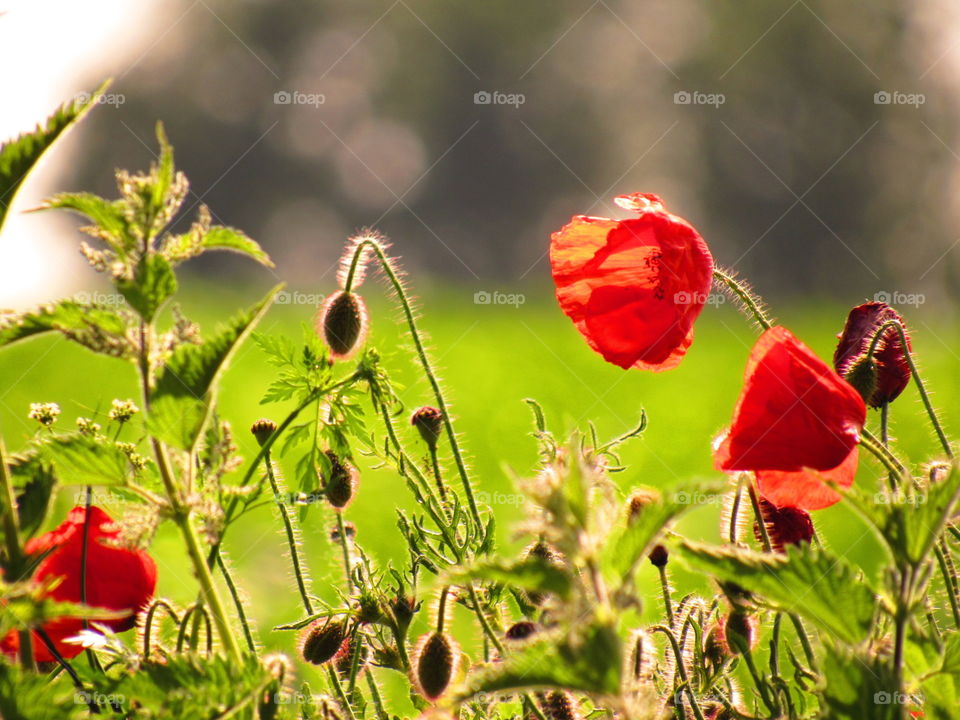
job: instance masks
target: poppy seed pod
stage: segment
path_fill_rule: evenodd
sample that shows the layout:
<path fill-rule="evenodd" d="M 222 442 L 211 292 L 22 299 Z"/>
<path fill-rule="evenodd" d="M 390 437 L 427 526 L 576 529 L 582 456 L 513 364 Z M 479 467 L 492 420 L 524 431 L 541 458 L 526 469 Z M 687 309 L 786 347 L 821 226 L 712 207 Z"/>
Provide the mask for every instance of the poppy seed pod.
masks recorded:
<path fill-rule="evenodd" d="M 909 336 L 906 331 L 902 317 L 892 308 L 884 302 L 869 302 L 851 309 L 834 354 L 834 365 L 838 373 L 859 390 L 870 407 L 878 408 L 896 399 L 906 387 L 909 382 L 911 375 L 907 354 L 911 349 Z M 887 322 L 897 322 L 904 330 L 906 348 L 896 327 L 887 327 L 878 341 L 872 359 L 873 381 L 870 385 L 863 381 L 869 379 L 868 368 L 863 365 L 874 337 Z"/>
<path fill-rule="evenodd" d="M 327 451 L 326 456 L 330 463 L 330 470 L 324 486 L 325 493 L 330 504 L 337 510 L 341 510 L 348 506 L 355 494 L 360 475 L 357 470 L 348 460 L 340 458 L 332 451 Z"/>
<path fill-rule="evenodd" d="M 425 406 L 417 410 L 411 417 L 411 423 L 418 431 L 424 441 L 432 451 L 435 448 L 443 428 L 443 412 L 435 407 Z"/>
<path fill-rule="evenodd" d="M 785 552 L 786 545 L 799 545 L 803 543 L 808 543 L 813 539 L 814 528 L 811 516 L 804 510 L 787 506 L 780 508 L 765 499 L 761 498 L 759 503 L 760 507 L 760 513 L 763 519 L 772 548 L 778 552 Z M 759 524 L 754 522 L 754 533 L 758 542 L 762 542 L 762 535 Z"/>
<path fill-rule="evenodd" d="M 460 651 L 454 640 L 446 634 L 433 632 L 421 638 L 415 651 L 414 665 L 416 683 L 423 697 L 431 701 L 437 700 L 446 690 L 454 676 L 459 659 Z"/>
<path fill-rule="evenodd" d="M 321 665 L 335 658 L 346 643 L 344 622 L 332 620 L 328 618 L 322 618 L 315 621 L 304 630 L 300 639 L 300 653 L 305 661 L 315 665 Z"/>
<path fill-rule="evenodd" d="M 269 439 L 278 428 L 277 424 L 271 420 L 267 419 L 260 419 L 251 426 L 251 432 L 254 436 L 260 446 L 263 447 Z"/>
<path fill-rule="evenodd" d="M 367 309 L 360 295 L 351 292 L 337 291 L 330 295 L 321 306 L 317 320 L 317 329 L 329 348 L 332 359 L 341 360 L 349 358 L 362 344 L 366 334 L 368 323 Z"/>

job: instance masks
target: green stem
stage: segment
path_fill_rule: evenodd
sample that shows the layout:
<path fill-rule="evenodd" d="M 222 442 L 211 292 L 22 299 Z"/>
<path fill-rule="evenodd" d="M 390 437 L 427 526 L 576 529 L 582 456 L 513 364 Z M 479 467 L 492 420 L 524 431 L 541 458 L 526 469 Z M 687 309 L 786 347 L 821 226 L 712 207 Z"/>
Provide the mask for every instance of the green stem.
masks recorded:
<path fill-rule="evenodd" d="M 280 484 L 276 477 L 269 452 L 264 457 L 264 464 L 269 482 L 284 526 L 293 571 L 305 610 L 308 615 L 313 614 L 313 607 L 308 593 L 294 527 L 284 498 L 281 492 Z"/>
<path fill-rule="evenodd" d="M 899 459 L 880 442 L 865 426 L 861 431 L 861 445 L 877 458 L 888 470 L 892 490 L 896 491 L 899 486 L 899 481 L 907 479 L 907 472 L 905 467 Z"/>
<path fill-rule="evenodd" d="M 10 473 L 8 468 L 5 448 L 2 438 L 0 438 L 0 482 L 2 490 L 4 538 L 6 546 L 7 564 L 13 580 L 20 580 L 25 574 L 26 559 L 21 539 L 18 510 Z M 19 654 L 21 666 L 26 669 L 35 669 L 31 630 L 19 630 Z"/>
<path fill-rule="evenodd" d="M 728 539 L 731 544 L 737 544 L 737 527 L 738 517 L 740 510 L 740 506 L 742 499 L 743 475 L 738 475 L 737 485 L 732 504 L 728 532 Z"/>
<path fill-rule="evenodd" d="M 658 569 L 666 616 L 670 627 L 674 627 L 674 616 L 669 584 L 665 565 L 657 568 Z"/>
<path fill-rule="evenodd" d="M 441 412 L 446 432 L 473 518 L 479 527 L 483 526 L 472 487 L 444 397 L 436 376 L 429 361 L 416 323 L 411 304 L 404 287 L 380 243 L 369 237 L 357 243 L 343 291 L 350 292 L 352 287 L 358 263 L 368 246 L 373 250 L 398 297 L 418 358 L 435 396 L 438 408 Z"/>
<path fill-rule="evenodd" d="M 341 510 L 334 510 L 337 522 L 338 534 L 342 552 L 344 565 L 344 569 L 347 585 L 348 592 L 352 592 L 353 586 L 352 568 L 350 559 L 350 555 L 345 525 L 343 519 Z"/>
<path fill-rule="evenodd" d="M 925 409 L 933 427 L 947 457 L 952 459 L 954 455 L 936 412 L 930 399 L 923 381 L 916 367 L 908 342 L 904 328 L 899 320 L 888 320 L 876 332 L 872 340 L 867 353 L 867 357 L 872 358 L 880 341 L 888 328 L 895 330 L 899 337 L 903 352 Z"/>
<path fill-rule="evenodd" d="M 375 680 L 373 677 L 372 672 L 368 671 L 366 675 L 367 683 L 377 716 L 379 720 L 389 720 L 389 716 L 385 710 L 380 692 Z"/>
<path fill-rule="evenodd" d="M 723 285 L 738 298 L 749 311 L 755 321 L 760 325 L 763 330 L 769 330 L 772 326 L 772 322 L 764 311 L 762 301 L 745 285 L 737 281 L 733 276 L 722 270 L 716 268 L 712 271 L 714 279 Z"/>
<path fill-rule="evenodd" d="M 243 603 L 238 590 L 231 573 L 222 554 L 218 553 L 217 558 L 217 564 L 223 578 L 227 586 L 234 604 L 241 626 L 247 646 L 251 653 L 256 653 L 256 645 Z"/>
<path fill-rule="evenodd" d="M 958 593 L 956 569 L 953 563 L 945 538 L 941 537 L 934 548 L 938 563 L 944 582 L 954 621 L 955 628 L 960 628 L 960 603 L 958 603 Z"/>
<path fill-rule="evenodd" d="M 816 658 L 809 637 L 799 616 L 794 613 L 788 613 L 802 647 L 808 664 L 813 672 L 818 672 Z"/>
<path fill-rule="evenodd" d="M 773 548 L 761 509 L 755 484 L 752 480 L 748 486 L 748 490 L 751 503 L 761 537 L 764 550 L 769 553 L 773 553 Z"/>
<path fill-rule="evenodd" d="M 650 628 L 651 632 L 659 632 L 663 634 L 668 638 L 674 655 L 677 674 L 680 680 L 680 684 L 686 691 L 692 708 L 697 720 L 704 720 L 704 716 L 688 679 L 684 662 L 683 654 L 672 629 L 662 625 L 657 625 Z M 676 681 L 674 687 L 675 692 L 677 688 Z"/>

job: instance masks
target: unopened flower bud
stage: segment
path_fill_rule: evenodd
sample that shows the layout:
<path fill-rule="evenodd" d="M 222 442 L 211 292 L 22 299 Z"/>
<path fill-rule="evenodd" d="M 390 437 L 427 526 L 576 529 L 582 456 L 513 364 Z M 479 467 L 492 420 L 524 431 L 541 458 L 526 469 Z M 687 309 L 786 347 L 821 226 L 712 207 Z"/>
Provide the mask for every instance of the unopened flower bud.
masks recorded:
<path fill-rule="evenodd" d="M 435 701 L 445 692 L 455 673 L 460 654 L 459 648 L 453 639 L 446 634 L 433 632 L 422 637 L 415 652 L 414 665 L 416 675 L 415 679 L 422 696 L 431 701 Z"/>
<path fill-rule="evenodd" d="M 579 720 L 580 716 L 579 710 L 573 696 L 568 692 L 560 690 L 554 690 L 543 695 L 542 702 L 544 713 L 549 720 Z"/>
<path fill-rule="evenodd" d="M 742 610 L 735 609 L 727 616 L 724 626 L 724 637 L 730 652 L 734 654 L 743 654 L 752 649 L 755 638 L 754 622 L 750 614 Z"/>
<path fill-rule="evenodd" d="M 367 311 L 361 296 L 352 292 L 336 291 L 327 298 L 321 307 L 318 315 L 317 328 L 330 350 L 332 357 L 337 360 L 347 359 L 362 345 L 367 329 L 368 320 Z"/>
<path fill-rule="evenodd" d="M 443 412 L 435 407 L 425 406 L 417 410 L 411 417 L 411 424 L 416 428 L 423 439 L 431 450 L 435 449 L 438 440 L 443 428 Z"/>
<path fill-rule="evenodd" d="M 907 357 L 911 349 L 910 339 L 902 317 L 891 307 L 884 302 L 874 301 L 857 306 L 850 311 L 834 355 L 834 365 L 838 373 L 857 389 L 868 405 L 877 408 L 896 399 L 908 385 L 911 375 L 910 365 Z M 874 346 L 874 339 L 887 323 L 899 324 L 899 329 L 892 324 L 885 328 Z M 865 360 L 872 344 L 874 347 L 872 361 Z"/>
<path fill-rule="evenodd" d="M 138 406 L 131 400 L 122 401 L 118 399 L 114 399 L 108 415 L 111 420 L 116 421 L 122 424 L 130 420 L 133 416 L 139 412 Z"/>
<path fill-rule="evenodd" d="M 324 490 L 330 504 L 337 510 L 342 510 L 349 504 L 354 497 L 359 479 L 359 474 L 357 470 L 348 460 L 339 458 L 333 451 L 327 451 L 326 455 L 330 464 L 330 471 L 325 480 Z"/>
<path fill-rule="evenodd" d="M 59 417 L 61 413 L 61 409 L 57 403 L 31 403 L 28 417 L 36 421 L 44 427 L 49 427 L 53 425 Z"/>
<path fill-rule="evenodd" d="M 652 565 L 658 568 L 662 568 L 667 565 L 669 556 L 668 550 L 661 544 L 657 544 L 651 551 L 649 555 L 649 559 Z"/>
<path fill-rule="evenodd" d="M 343 622 L 324 618 L 315 621 L 304 630 L 300 639 L 300 652 L 304 660 L 312 664 L 320 665 L 330 661 L 338 654 L 345 642 L 345 626 Z"/>
<path fill-rule="evenodd" d="M 627 515 L 628 523 L 636 522 L 639 518 L 644 508 L 656 502 L 661 498 L 661 494 L 656 490 L 652 488 L 640 488 L 633 491 L 628 500 L 627 509 Z"/>
<path fill-rule="evenodd" d="M 761 497 L 760 502 L 760 513 L 763 518 L 769 540 L 773 549 L 778 552 L 785 552 L 786 545 L 799 545 L 803 543 L 808 543 L 813 539 L 814 527 L 810 514 L 801 509 L 785 506 L 780 508 Z M 754 533 L 758 542 L 762 542 L 762 534 L 759 525 L 755 520 L 754 525 Z"/>
<path fill-rule="evenodd" d="M 414 615 L 418 609 L 418 605 L 413 598 L 401 594 L 390 602 L 390 608 L 393 614 L 395 620 L 400 630 L 404 633 L 412 621 Z"/>
<path fill-rule="evenodd" d="M 519 621 L 510 626 L 505 633 L 506 639 L 513 641 L 525 640 L 535 634 L 540 630 L 540 626 L 536 623 L 529 621 Z"/>
<path fill-rule="evenodd" d="M 271 420 L 267 419 L 260 419 L 251 425 L 251 432 L 254 436 L 260 446 L 263 447 L 269 439 L 278 428 L 277 424 Z"/>
<path fill-rule="evenodd" d="M 878 372 L 876 363 L 870 358 L 864 357 L 853 363 L 844 375 L 844 379 L 858 392 L 865 402 L 869 402 L 876 391 L 878 382 Z"/>

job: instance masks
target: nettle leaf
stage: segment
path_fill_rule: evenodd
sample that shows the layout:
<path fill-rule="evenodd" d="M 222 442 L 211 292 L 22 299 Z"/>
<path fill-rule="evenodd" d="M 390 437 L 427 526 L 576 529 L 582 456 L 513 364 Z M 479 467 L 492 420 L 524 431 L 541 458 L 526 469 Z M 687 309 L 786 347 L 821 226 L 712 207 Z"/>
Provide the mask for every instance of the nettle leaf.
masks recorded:
<path fill-rule="evenodd" d="M 123 278 L 116 281 L 117 288 L 132 307 L 148 322 L 152 320 L 159 309 L 177 290 L 177 280 L 170 262 L 159 254 L 144 255 L 138 264 L 133 279 Z"/>
<path fill-rule="evenodd" d="M 461 583 L 473 580 L 488 580 L 504 585 L 529 591 L 552 593 L 565 600 L 571 596 L 574 584 L 573 578 L 566 569 L 539 557 L 533 556 L 520 561 L 511 563 L 496 560 L 485 562 L 456 570 L 449 575 L 451 583 Z"/>
<path fill-rule="evenodd" d="M 87 304 L 71 300 L 63 300 L 56 303 L 43 306 L 33 311 L 15 314 L 0 322 L 0 346 L 8 345 L 17 341 L 50 331 L 61 331 L 68 337 L 94 328 L 111 335 L 121 336 L 125 333 L 126 327 L 124 320 L 118 313 L 104 306 Z"/>
<path fill-rule="evenodd" d="M 64 104 L 33 131 L 22 135 L 0 146 L 0 228 L 3 223 L 15 196 L 27 174 L 34 168 L 46 150 L 68 129 L 81 118 L 94 106 L 109 83 L 107 81 L 91 95 Z"/>
<path fill-rule="evenodd" d="M 924 494 L 917 494 L 907 498 L 905 502 L 890 506 L 894 513 L 902 518 L 899 523 L 905 530 L 902 546 L 896 549 L 903 552 L 905 558 L 917 565 L 922 564 L 932 551 L 934 545 L 960 499 L 960 474 L 954 466 L 946 478 L 927 487 Z"/>
<path fill-rule="evenodd" d="M 940 672 L 949 673 L 960 674 L 960 633 L 952 632 L 945 636 L 944 647 Z"/>
<path fill-rule="evenodd" d="M 787 555 L 762 553 L 730 547 L 718 547 L 691 541 L 683 541 L 684 559 L 695 568 L 709 573 L 724 581 L 734 582 L 745 589 L 760 596 L 772 605 L 789 612 L 795 612 L 850 645 L 857 645 L 867 638 L 872 627 L 876 603 L 875 594 L 860 574 L 843 558 L 811 546 L 789 547 Z"/>
<path fill-rule="evenodd" d="M 205 250 L 228 250 L 246 255 L 267 267 L 274 267 L 273 263 L 257 242 L 250 238 L 243 232 L 232 227 L 220 226 L 213 226 L 201 237 L 201 247 Z"/>
<path fill-rule="evenodd" d="M 14 457 L 8 466 L 15 484 L 19 489 L 17 496 L 17 503 L 20 529 L 23 537 L 29 539 L 39 531 L 47 517 L 50 506 L 50 502 L 57 484 L 57 479 L 52 463 L 45 461 L 35 454 L 25 456 Z"/>
<path fill-rule="evenodd" d="M 214 337 L 199 345 L 185 344 L 178 347 L 159 374 L 151 398 L 149 425 L 152 432 L 165 442 L 185 450 L 193 449 L 214 407 L 217 383 L 234 352 L 249 335 L 269 308 L 281 286 L 277 286 L 257 305 L 236 317 Z"/>
<path fill-rule="evenodd" d="M 701 483 L 681 486 L 664 492 L 662 496 L 646 504 L 636 517 L 624 528 L 616 531 L 602 548 L 601 563 L 603 568 L 612 570 L 622 581 L 628 578 L 638 562 L 648 555 L 655 542 L 661 535 L 666 525 L 688 510 L 711 499 L 724 485 L 719 483 L 711 484 Z"/>
<path fill-rule="evenodd" d="M 76 193 L 60 193 L 47 200 L 40 209 L 66 209 L 77 213 L 85 217 L 95 224 L 106 237 L 112 249 L 122 256 L 126 256 L 126 250 L 124 244 L 124 238 L 128 236 L 129 225 L 122 201 L 111 201 L 90 193 L 80 192 Z"/>
<path fill-rule="evenodd" d="M 76 690 L 67 682 L 51 682 L 48 676 L 32 671 L 24 670 L 17 665 L 0 662 L 0 717 L 21 720 L 70 720 L 89 717 L 88 707 L 82 702 L 77 702 Z"/>
<path fill-rule="evenodd" d="M 905 703 L 909 709 L 916 709 L 909 701 L 909 697 L 902 695 L 890 671 L 889 664 L 875 657 L 832 647 L 827 645 L 821 674 L 825 680 L 821 691 L 822 713 L 819 717 L 835 720 L 900 720 Z"/>
<path fill-rule="evenodd" d="M 502 692 L 523 688 L 554 687 L 598 695 L 615 695 L 620 692 L 623 657 L 622 643 L 613 626 L 595 620 L 579 625 L 572 635 L 548 634 L 521 646 L 495 665 L 467 678 L 466 684 L 458 699 L 462 701 L 481 693 Z"/>
<path fill-rule="evenodd" d="M 77 433 L 69 433 L 45 438 L 38 448 L 39 455 L 46 461 L 53 464 L 62 483 L 69 485 L 125 485 L 129 478 L 130 464 L 126 454 L 110 440 Z"/>

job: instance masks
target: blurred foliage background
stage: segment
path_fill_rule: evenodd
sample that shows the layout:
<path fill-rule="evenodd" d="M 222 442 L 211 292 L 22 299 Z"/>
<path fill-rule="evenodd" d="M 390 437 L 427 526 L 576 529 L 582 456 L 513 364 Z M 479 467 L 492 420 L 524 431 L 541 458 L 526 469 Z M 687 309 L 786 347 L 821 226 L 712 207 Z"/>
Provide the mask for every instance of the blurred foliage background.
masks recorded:
<path fill-rule="evenodd" d="M 729 419 L 754 334 L 728 304 L 706 308 L 692 351 L 679 369 L 665 374 L 624 373 L 595 357 L 553 303 L 545 254 L 549 235 L 576 213 L 621 216 L 611 196 L 632 191 L 656 192 L 700 230 L 720 263 L 738 270 L 772 303 L 779 319 L 828 359 L 849 307 L 882 292 L 905 314 L 924 370 L 944 409 L 948 430 L 959 428 L 955 301 L 958 292 L 957 85 L 960 50 L 953 47 L 960 9 L 942 0 L 837 3 L 824 0 L 625 0 L 453 3 L 436 0 L 175 0 L 145 5 L 136 30 L 141 46 L 116 59 L 108 42 L 77 92 L 112 74 L 124 102 L 99 108 L 69 140 L 70 162 L 58 165 L 49 187 L 113 194 L 113 167 L 142 168 L 152 159 L 154 122 L 162 119 L 194 191 L 187 204 L 208 203 L 217 221 L 244 229 L 277 260 L 276 276 L 290 284 L 285 302 L 271 312 L 261 329 L 298 335 L 320 297 L 334 288 L 334 269 L 346 236 L 370 225 L 390 236 L 417 293 L 481 489 L 500 515 L 500 541 L 518 548 L 512 529 L 521 512 L 510 473 L 528 474 L 536 458 L 526 397 L 538 398 L 559 435 L 594 420 L 604 437 L 624 432 L 646 407 L 650 430 L 626 449 L 622 488 L 712 476 L 709 441 Z M 57 401 L 65 408 L 61 424 L 106 411 L 112 397 L 136 397 L 132 374 L 53 337 L 22 344 L 0 354 L 0 428 L 13 449 L 34 430 L 25 418 L 30 401 Z M 289 583 L 278 526 L 265 510 L 227 543 L 263 628 L 298 618 L 296 594 L 277 592 Z M 185 306 L 208 327 L 276 281 L 268 272 L 223 255 L 189 264 Z M 392 506 L 410 506 L 401 484 L 388 472 L 365 467 L 357 502 L 348 510 L 363 543 L 379 560 L 400 559 Z M 257 405 L 272 371 L 253 344 L 241 354 L 224 383 L 223 408 L 248 459 L 256 453 L 248 425 L 263 414 L 282 415 Z M 373 341 L 396 369 L 408 410 L 432 400 L 402 344 L 394 313 L 371 282 Z M 863 526 L 843 507 L 816 515 L 826 540 L 874 573 L 878 554 Z M 341 572 L 327 538 L 331 517 L 322 510 L 310 515 L 304 532 L 317 593 L 333 601 Z M 937 451 L 912 388 L 893 408 L 893 433 L 915 459 Z M 188 602 L 196 588 L 183 569 L 177 537 L 164 530 L 156 543 L 163 593 Z M 78 258 L 61 286 L 41 288 L 51 297 L 105 286 Z M 682 526 L 697 536 L 715 537 L 719 507 L 697 510 Z M 477 293 L 521 293 L 522 305 L 477 304 Z M 79 237 L 67 226 L 56 239 L 72 253 Z M 859 482 L 875 483 L 880 470 L 867 460 Z M 694 587 L 701 580 L 676 568 L 678 587 Z M 289 650 L 289 640 L 273 634 L 267 644 Z"/>

